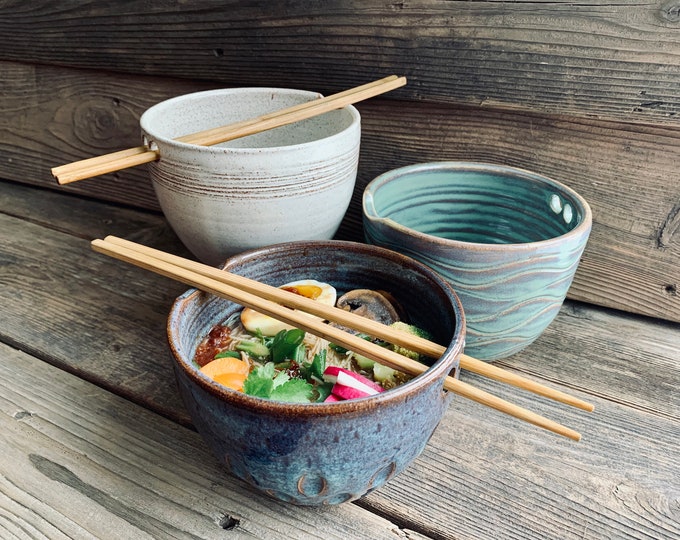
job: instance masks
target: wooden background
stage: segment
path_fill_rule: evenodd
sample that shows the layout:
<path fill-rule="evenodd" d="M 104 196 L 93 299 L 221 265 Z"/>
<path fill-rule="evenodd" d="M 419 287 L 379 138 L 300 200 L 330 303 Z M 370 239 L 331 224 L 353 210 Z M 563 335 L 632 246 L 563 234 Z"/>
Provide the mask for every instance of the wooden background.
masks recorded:
<path fill-rule="evenodd" d="M 155 195 L 143 167 L 59 187 L 49 173 L 52 166 L 140 144 L 138 118 L 147 107 L 175 95 L 211 88 L 238 86 L 297 87 L 329 94 L 391 74 L 407 75 L 407 87 L 358 105 L 363 119 L 362 153 L 355 197 L 338 237 L 361 241 L 360 195 L 366 183 L 383 171 L 412 163 L 442 160 L 484 161 L 522 167 L 552 176 L 579 191 L 592 205 L 595 225 L 570 295 L 574 299 L 680 322 L 680 1 L 535 1 L 307 2 L 296 1 L 102 2 L 0 0 L 0 178 L 158 211 Z"/>

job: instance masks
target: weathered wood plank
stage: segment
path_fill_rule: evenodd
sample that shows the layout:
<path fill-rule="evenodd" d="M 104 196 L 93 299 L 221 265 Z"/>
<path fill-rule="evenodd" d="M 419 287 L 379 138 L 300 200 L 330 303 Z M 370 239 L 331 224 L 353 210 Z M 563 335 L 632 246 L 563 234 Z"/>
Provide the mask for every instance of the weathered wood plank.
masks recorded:
<path fill-rule="evenodd" d="M 22 184 L 0 181 L 0 213 L 33 223 L 48 230 L 60 232 L 89 241 L 109 234 L 121 236 L 165 250 L 170 250 L 182 256 L 191 257 L 190 253 L 180 242 L 160 212 L 144 211 L 119 205 L 105 203 L 76 195 L 69 195 L 45 189 L 36 188 Z"/>
<path fill-rule="evenodd" d="M 139 0 L 116 4 L 43 1 L 26 10 L 24 2 L 13 0 L 0 5 L 0 59 L 216 81 L 231 85 L 275 85 L 328 89 L 357 85 L 385 70 L 409 76 L 412 82 L 404 94 L 410 99 L 514 109 L 552 111 L 622 120 L 677 124 L 680 107 L 677 90 L 680 80 L 677 3 L 662 0 L 619 2 L 592 0 L 575 4 L 566 0 L 521 2 L 427 0 L 415 3 L 341 2 L 288 2 L 279 4 L 254 0 L 244 2 L 188 4 L 152 4 Z"/>
<path fill-rule="evenodd" d="M 561 309 L 558 320 L 549 326 L 539 340 L 517 355 L 499 362 L 498 366 L 513 368 L 532 377 L 540 377 L 559 384 L 568 379 L 582 382 L 574 388 L 583 387 L 584 380 L 598 380 L 604 384 L 587 387 L 592 394 L 633 409 L 664 417 L 677 422 L 680 409 L 680 340 L 680 324 L 648 319 L 637 315 L 593 309 L 581 303 L 569 302 Z M 554 360 L 559 354 L 559 361 Z"/>
<path fill-rule="evenodd" d="M 680 474 L 680 394 L 680 324 L 652 322 L 645 318 L 600 310 L 569 301 L 555 321 L 531 347 L 500 365 L 592 401 L 596 409 L 591 415 L 552 403 L 463 372 L 463 380 L 577 430 L 583 434 L 583 441 L 574 443 L 554 437 L 477 404 L 457 398 L 421 456 L 404 475 L 359 503 L 363 506 L 391 515 L 417 516 L 429 525 L 419 531 L 432 537 L 458 539 L 501 538 L 514 540 L 629 538 L 673 538 L 680 534 L 679 484 Z"/>
<path fill-rule="evenodd" d="M 171 82 L 156 78 L 137 78 L 103 72 L 92 73 L 1 61 L 3 99 L 0 103 L 0 127 L 4 135 L 0 144 L 1 162 L 0 177 L 57 188 L 50 169 L 58 165 L 139 145 L 141 141 L 139 118 L 148 107 L 173 96 L 215 87 L 176 80 Z M 158 204 L 145 168 L 139 166 L 61 189 L 158 210 Z"/>
<path fill-rule="evenodd" d="M 594 212 L 595 227 L 570 296 L 575 299 L 680 322 L 680 267 L 676 264 L 680 256 L 680 173 L 674 158 L 680 151 L 680 129 L 497 111 L 375 99 L 359 105 L 364 120 L 359 174 L 352 203 L 337 237 L 361 241 L 361 191 L 372 178 L 389 169 L 418 162 L 445 160 L 484 161 L 518 166 L 547 174 L 575 188 L 590 202 Z M 0 103 L 0 126 L 7 134 L 0 150 L 6 158 L 0 161 L 0 177 L 57 188 L 48 169 L 54 165 L 139 144 L 135 125 L 146 106 L 164 97 L 199 88 L 183 82 L 165 86 L 166 81 L 152 78 L 117 78 L 107 75 L 7 63 L 8 98 Z M 159 209 L 144 167 L 71 184 L 61 189 L 129 204 Z"/>
<path fill-rule="evenodd" d="M 226 474 L 209 452 L 198 434 L 21 352 L 0 344 L 0 437 L 4 456 L 0 463 L 0 530 L 16 532 L 21 538 L 225 538 L 337 538 L 395 539 L 399 534 L 397 526 L 354 505 L 313 509 L 292 507 L 257 494 L 247 485 Z"/>
<path fill-rule="evenodd" d="M 474 384 L 580 430 L 584 437 L 579 444 L 554 438 L 476 404 L 456 401 L 436 431 L 423 454 L 405 473 L 359 503 L 383 514 L 415 516 L 428 525 L 419 532 L 438 538 L 463 539 L 496 538 L 523 540 L 674 538 L 680 535 L 680 510 L 678 506 L 678 479 L 680 475 L 680 452 L 677 446 L 680 430 L 677 418 L 665 419 L 609 401 L 595 399 L 596 410 L 593 414 L 576 413 L 488 385 L 485 381 L 473 380 Z"/>
<path fill-rule="evenodd" d="M 168 280 L 161 280 L 149 273 L 139 273 L 137 269 L 91 252 L 89 242 L 92 238 L 110 234 L 131 235 L 150 245 L 177 246 L 178 242 L 159 216 L 144 216 L 125 209 L 95 205 L 87 211 L 85 200 L 40 199 L 40 190 L 34 190 L 36 196 L 22 199 L 22 204 L 13 205 L 5 190 L 0 198 L 4 207 L 0 217 L 0 305 L 0 339 L 20 349 L 39 353 L 40 358 L 130 398 L 185 424 L 190 424 L 175 389 L 165 339 L 165 323 L 172 300 L 188 287 Z M 10 216 L 14 213 L 23 214 L 23 220 Z"/>

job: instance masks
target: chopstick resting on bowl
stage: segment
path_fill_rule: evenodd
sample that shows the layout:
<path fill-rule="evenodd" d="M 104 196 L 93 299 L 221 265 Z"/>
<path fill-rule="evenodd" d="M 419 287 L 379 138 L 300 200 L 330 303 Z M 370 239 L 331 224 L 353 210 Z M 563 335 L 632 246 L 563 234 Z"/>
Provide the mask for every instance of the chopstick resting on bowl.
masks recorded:
<path fill-rule="evenodd" d="M 296 122 L 326 113 L 398 88 L 406 84 L 406 78 L 393 75 L 329 96 L 320 98 L 250 119 L 224 126 L 210 129 L 180 137 L 175 140 L 195 145 L 209 146 L 225 142 Z M 117 152 L 74 162 L 53 168 L 51 171 L 58 183 L 62 185 L 158 160 L 160 156 L 159 152 L 144 145 Z"/>
<path fill-rule="evenodd" d="M 325 319 L 333 321 L 393 344 L 399 345 L 432 358 L 437 359 L 444 354 L 446 348 L 423 338 L 397 330 L 373 320 L 334 307 L 330 307 L 308 298 L 197 262 L 113 236 L 107 236 L 105 241 L 149 256 L 197 273 L 250 293 L 258 295 L 292 309 L 298 309 Z M 547 387 L 536 382 L 461 353 L 460 368 L 497 380 L 565 404 L 590 412 L 594 410 L 593 405 L 561 391 Z"/>
<path fill-rule="evenodd" d="M 424 348 L 412 335 L 400 332 L 380 324 L 366 324 L 367 319 L 345 311 L 327 306 L 320 310 L 318 303 L 295 294 L 205 265 L 111 236 L 102 239 L 92 240 L 92 248 L 96 251 L 130 263 L 256 310 L 297 327 L 401 371 L 416 375 L 428 370 L 427 366 L 323 322 L 306 316 L 289 308 L 299 309 L 368 333 L 411 349 Z M 579 441 L 581 434 L 552 421 L 449 376 L 445 379 L 444 388 L 462 396 L 571 439 Z M 433 357 L 439 358 L 445 349 L 424 339 Z M 501 373 L 505 370 L 493 368 Z M 497 372 L 494 377 L 500 380 Z M 515 380 L 517 375 L 509 378 Z"/>

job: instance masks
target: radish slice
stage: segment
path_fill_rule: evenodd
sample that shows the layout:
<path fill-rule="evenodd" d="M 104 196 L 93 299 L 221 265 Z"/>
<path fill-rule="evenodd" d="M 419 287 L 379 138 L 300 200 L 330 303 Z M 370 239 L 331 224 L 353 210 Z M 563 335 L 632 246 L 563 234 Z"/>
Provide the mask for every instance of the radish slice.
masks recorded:
<path fill-rule="evenodd" d="M 335 384 L 332 389 L 332 395 L 338 396 L 339 401 L 355 399 L 369 396 L 372 395 L 357 389 L 343 385 Z"/>
<path fill-rule="evenodd" d="M 339 397 L 332 393 L 327 396 L 327 398 L 323 401 L 326 402 L 338 402 L 343 400 L 339 398 Z"/>
<path fill-rule="evenodd" d="M 346 369 L 335 366 L 328 366 L 324 372 L 323 377 L 325 381 L 334 383 L 332 394 L 345 399 L 352 399 L 374 395 L 385 390 L 379 385 L 357 373 Z"/>

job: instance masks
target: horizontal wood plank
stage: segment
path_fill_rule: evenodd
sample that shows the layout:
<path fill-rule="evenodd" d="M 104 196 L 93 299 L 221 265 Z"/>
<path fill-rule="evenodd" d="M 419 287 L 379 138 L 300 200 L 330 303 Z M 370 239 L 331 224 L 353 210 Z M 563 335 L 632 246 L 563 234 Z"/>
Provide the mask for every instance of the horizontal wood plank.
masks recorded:
<path fill-rule="evenodd" d="M 141 144 L 140 115 L 150 106 L 176 95 L 216 87 L 175 80 L 168 88 L 162 79 L 149 77 L 137 78 L 109 73 L 69 70 L 9 62 L 0 62 L 3 75 L 3 99 L 0 103 L 0 127 L 4 134 L 0 147 L 2 155 L 0 177 L 27 183 L 48 186 L 56 189 L 57 185 L 51 173 L 51 168 L 65 163 L 112 152 Z M 126 204 L 159 209 L 145 166 L 122 171 L 62 188 L 66 190 Z"/>
<path fill-rule="evenodd" d="M 295 507 L 274 501 L 227 474 L 210 453 L 198 434 L 26 354 L 0 343 L 0 436 L 3 452 L 0 468 L 0 529 L 21 538 L 153 538 L 202 539 L 227 537 L 280 539 L 301 538 L 337 538 L 395 539 L 400 534 L 396 525 L 354 505 L 313 509 Z"/>
<path fill-rule="evenodd" d="M 429 526 L 420 531 L 435 538 L 460 539 L 499 538 L 521 540 L 597 540 L 603 538 L 676 538 L 679 534 L 677 479 L 680 473 L 677 439 L 680 429 L 677 418 L 664 419 L 606 400 L 594 399 L 596 410 L 590 414 L 568 410 L 530 398 L 468 376 L 469 382 L 581 431 L 583 439 L 578 443 L 559 439 L 479 405 L 456 400 L 431 439 L 424 453 L 405 473 L 362 501 L 362 506 L 390 515 L 402 514 L 416 516 Z M 672 375 L 678 381 L 677 365 Z M 677 401 L 672 411 L 678 414 Z"/>
<path fill-rule="evenodd" d="M 675 389 L 680 387 L 680 324 L 649 319 L 645 317 L 607 310 L 591 309 L 588 305 L 576 302 L 566 302 L 558 317 L 529 348 L 511 357 L 498 362 L 499 366 L 517 370 L 531 377 L 540 377 L 549 382 L 571 386 L 572 381 L 580 381 L 574 388 L 586 389 L 588 393 L 629 408 L 677 422 L 680 409 L 680 394 Z M 559 354 L 559 361 L 554 360 Z"/>
<path fill-rule="evenodd" d="M 167 5 L 136 0 L 118 4 L 91 4 L 45 1 L 26 9 L 23 2 L 13 0 L 0 5 L 0 59 L 222 82 L 227 85 L 287 86 L 319 89 L 326 92 L 359 84 L 388 71 L 408 76 L 412 84 L 401 94 L 408 99 L 489 107 L 565 113 L 619 120 L 677 124 L 680 107 L 677 90 L 680 79 L 680 44 L 676 38 L 680 23 L 675 2 L 608 2 L 604 0 L 508 2 L 477 1 L 365 3 L 274 3 L 257 0 L 225 4 L 219 2 Z"/>
<path fill-rule="evenodd" d="M 144 216 L 125 209 L 95 205 L 87 209 L 87 201 L 75 199 L 70 203 L 53 198 L 40 202 L 40 190 L 34 190 L 37 196 L 13 200 L 6 191 L 0 197 L 3 207 L 0 217 L 0 303 L 8 308 L 0 310 L 0 340 L 23 350 L 32 352 L 47 362 L 80 376 L 102 387 L 111 389 L 187 426 L 190 422 L 175 390 L 165 337 L 165 323 L 172 301 L 188 287 L 168 280 L 159 280 L 153 275 L 94 253 L 89 246 L 90 239 L 111 233 L 138 238 L 140 242 L 161 247 L 177 246 L 178 242 L 159 216 Z"/>

